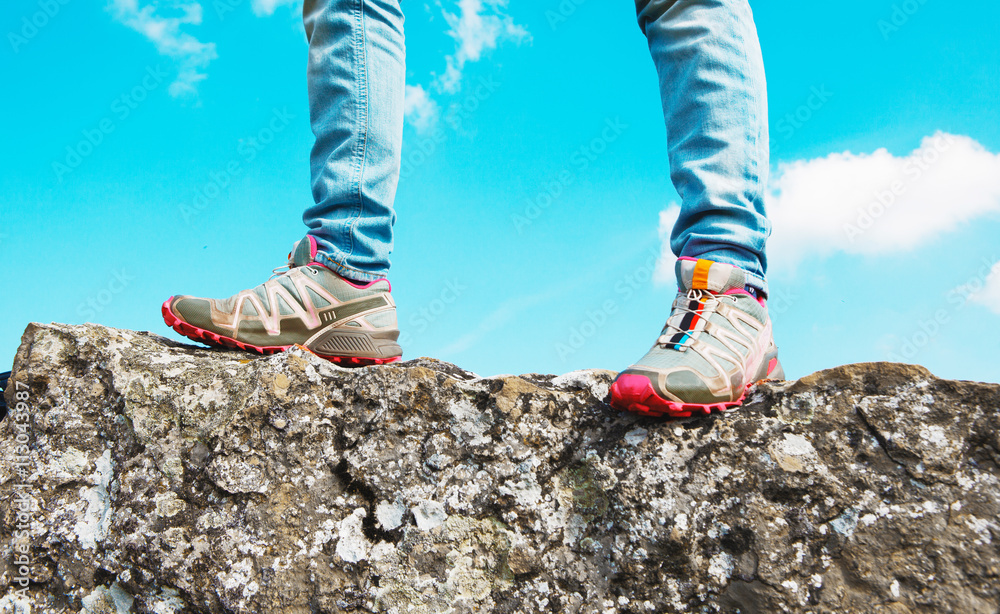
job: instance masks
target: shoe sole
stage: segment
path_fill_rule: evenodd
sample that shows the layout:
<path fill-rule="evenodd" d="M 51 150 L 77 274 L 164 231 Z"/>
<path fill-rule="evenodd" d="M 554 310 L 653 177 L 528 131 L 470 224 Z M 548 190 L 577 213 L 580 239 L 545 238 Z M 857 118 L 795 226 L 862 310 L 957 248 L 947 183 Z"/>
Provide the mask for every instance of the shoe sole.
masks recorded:
<path fill-rule="evenodd" d="M 183 321 L 173 313 L 169 306 L 174 297 L 169 297 L 162 306 L 162 315 L 166 324 L 180 334 L 190 339 L 204 343 L 212 346 L 253 352 L 263 355 L 269 355 L 287 350 L 292 347 L 300 347 L 326 360 L 345 367 L 378 365 L 390 363 L 399 360 L 399 356 L 388 358 L 376 358 L 333 356 L 321 354 L 301 345 L 271 346 L 258 346 L 246 343 L 199 328 Z"/>
<path fill-rule="evenodd" d="M 749 383 L 737 400 L 708 404 L 697 404 L 677 402 L 664 399 L 656 393 L 648 377 L 636 374 L 625 374 L 618 377 L 611 387 L 611 406 L 617 409 L 654 417 L 686 418 L 696 414 L 709 415 L 716 411 L 720 413 L 742 405 L 748 390 L 756 384 L 766 381 L 784 378 L 782 367 L 775 356 L 769 362 L 766 377 Z"/>

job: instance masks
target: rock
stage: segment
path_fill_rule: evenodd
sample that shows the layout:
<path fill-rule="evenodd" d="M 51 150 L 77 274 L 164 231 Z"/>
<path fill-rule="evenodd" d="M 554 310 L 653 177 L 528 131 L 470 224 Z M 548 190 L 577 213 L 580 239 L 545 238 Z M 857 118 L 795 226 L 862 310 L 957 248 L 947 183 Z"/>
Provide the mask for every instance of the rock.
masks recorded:
<path fill-rule="evenodd" d="M 0 533 L 0 613 L 66 613 L 110 614 L 394 612 L 398 613 L 671 612 L 990 613 L 1000 610 L 1000 386 L 938 379 L 920 367 L 883 363 L 848 365 L 789 382 L 759 384 L 741 410 L 676 422 L 618 414 L 603 402 L 614 373 L 600 371 L 482 378 L 449 364 L 424 359 L 346 371 L 299 349 L 266 358 L 181 345 L 153 335 L 100 327 L 32 324 L 26 331 L 6 397 L 12 412 L 0 425 L 0 498 L 4 503 Z"/>

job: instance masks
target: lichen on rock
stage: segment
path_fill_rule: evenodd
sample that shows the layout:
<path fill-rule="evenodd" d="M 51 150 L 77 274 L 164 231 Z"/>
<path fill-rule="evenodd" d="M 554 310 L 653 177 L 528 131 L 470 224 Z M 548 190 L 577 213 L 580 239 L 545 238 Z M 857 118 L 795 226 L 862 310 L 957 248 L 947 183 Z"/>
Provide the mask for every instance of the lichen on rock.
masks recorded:
<path fill-rule="evenodd" d="M 720 415 L 675 421 L 620 414 L 604 404 L 614 373 L 593 370 L 567 374 L 482 377 L 430 358 L 346 371 L 299 349 L 267 357 L 181 345 L 150 334 L 99 327 L 31 324 L 16 357 L 13 381 L 29 389 L 30 445 L 26 472 L 12 446 L 0 447 L 0 499 L 6 503 L 23 493 L 33 519 L 30 533 L 16 538 L 18 510 L 4 507 L 0 533 L 0 614 L 44 614 L 331 613 L 335 612 L 442 613 L 887 612 L 961 612 L 997 614 L 1000 605 L 1000 386 L 938 379 L 920 367 L 881 363 L 844 366 L 792 381 L 755 386 L 742 409 Z M 16 547 L 29 550 L 31 585 L 18 594 Z M 15 432 L 11 418 L 0 423 L 0 439 L 11 441 Z"/>

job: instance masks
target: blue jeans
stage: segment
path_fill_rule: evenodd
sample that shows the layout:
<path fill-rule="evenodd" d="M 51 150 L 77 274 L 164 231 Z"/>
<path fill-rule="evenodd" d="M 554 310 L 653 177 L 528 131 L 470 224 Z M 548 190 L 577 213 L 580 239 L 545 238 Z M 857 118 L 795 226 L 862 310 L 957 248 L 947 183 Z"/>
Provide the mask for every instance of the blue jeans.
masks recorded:
<path fill-rule="evenodd" d="M 309 46 L 307 77 L 311 124 L 316 140 L 310 157 L 314 205 L 305 210 L 302 218 L 318 245 L 317 260 L 346 278 L 369 282 L 387 276 L 395 216 L 393 205 L 400 169 L 404 112 L 405 52 L 402 15 L 398 0 L 305 0 L 302 13 Z"/>
<path fill-rule="evenodd" d="M 681 198 L 681 212 L 671 234 L 671 250 L 679 257 L 704 258 L 737 266 L 752 274 L 750 284 L 766 295 L 764 247 L 771 228 L 765 214 L 764 195 L 769 170 L 769 151 L 766 88 L 762 55 L 748 0 L 636 0 L 637 15 L 657 69 L 667 134 L 668 154 L 672 181 Z"/>
<path fill-rule="evenodd" d="M 771 228 L 764 211 L 764 193 L 768 172 L 768 136 L 766 90 L 762 57 L 750 7 L 746 0 L 636 0 L 637 14 L 659 76 L 667 136 L 671 178 L 682 200 L 680 216 L 671 236 L 671 248 L 678 257 L 706 258 L 738 266 L 751 274 L 751 285 L 766 294 L 764 246 Z M 403 19 L 398 0 L 305 0 L 304 17 L 309 44 L 309 93 L 312 127 L 317 139 L 311 158 L 313 192 L 316 204 L 305 211 L 304 220 L 319 245 L 319 260 L 346 277 L 367 282 L 387 275 L 392 244 L 393 203 L 400 167 L 405 69 L 404 64 Z"/>

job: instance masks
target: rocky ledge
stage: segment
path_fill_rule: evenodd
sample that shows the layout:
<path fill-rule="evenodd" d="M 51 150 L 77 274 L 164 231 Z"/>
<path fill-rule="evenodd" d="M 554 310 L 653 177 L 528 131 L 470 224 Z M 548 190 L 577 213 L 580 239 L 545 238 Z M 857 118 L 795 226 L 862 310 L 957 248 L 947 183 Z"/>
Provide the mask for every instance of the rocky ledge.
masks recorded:
<path fill-rule="evenodd" d="M 12 412 L 0 425 L 0 587 L 0 612 L 116 614 L 389 612 L 394 613 L 677 612 L 997 613 L 1000 600 L 1000 386 L 938 379 L 920 367 L 883 363 L 852 365 L 820 372 L 794 382 L 761 384 L 737 412 L 680 421 L 621 415 L 603 403 L 614 373 L 598 371 L 482 378 L 449 364 L 426 359 L 346 371 L 299 349 L 266 358 L 181 345 L 153 335 L 101 327 L 32 324 L 26 331 L 7 395 Z"/>

